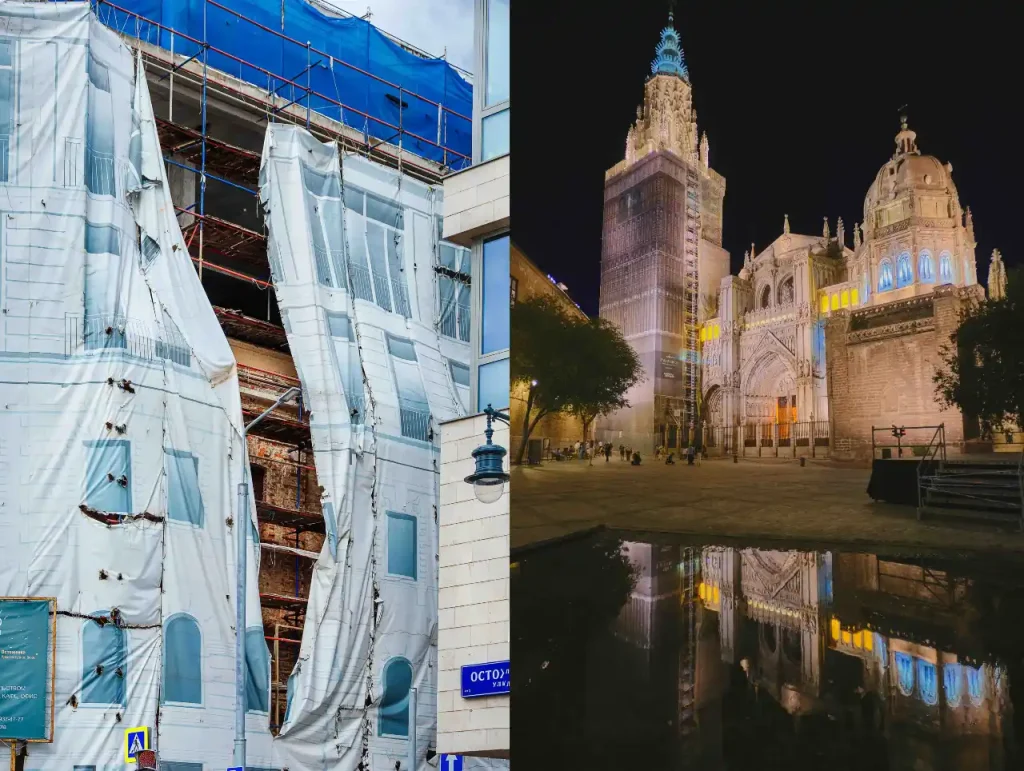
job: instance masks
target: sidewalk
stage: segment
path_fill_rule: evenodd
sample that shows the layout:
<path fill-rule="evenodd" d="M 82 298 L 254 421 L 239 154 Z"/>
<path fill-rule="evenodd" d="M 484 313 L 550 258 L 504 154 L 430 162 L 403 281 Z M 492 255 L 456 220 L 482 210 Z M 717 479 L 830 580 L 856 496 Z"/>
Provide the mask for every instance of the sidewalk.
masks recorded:
<path fill-rule="evenodd" d="M 990 527 L 932 519 L 918 522 L 914 508 L 871 501 L 866 492 L 870 469 L 809 458 L 804 468 L 792 459 L 741 459 L 737 464 L 723 458 L 691 467 L 682 462 L 670 467 L 652 459 L 635 468 L 616 456 L 610 460 L 549 462 L 537 467 L 517 467 L 512 470 L 511 549 L 599 526 L 626 530 L 675 533 L 722 539 L 742 539 L 753 542 L 784 541 L 793 548 L 802 541 L 809 546 L 841 546 L 867 549 L 875 545 L 923 551 L 952 549 L 966 555 L 979 553 L 1024 554 L 1024 534 Z"/>

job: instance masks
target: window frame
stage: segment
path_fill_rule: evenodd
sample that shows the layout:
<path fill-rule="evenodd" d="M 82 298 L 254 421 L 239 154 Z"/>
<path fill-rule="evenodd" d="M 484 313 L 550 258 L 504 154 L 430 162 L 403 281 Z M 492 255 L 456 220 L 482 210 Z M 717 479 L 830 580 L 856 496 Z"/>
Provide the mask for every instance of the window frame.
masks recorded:
<path fill-rule="evenodd" d="M 509 237 L 510 261 L 510 270 L 512 258 L 512 245 L 510 229 L 503 229 L 475 241 L 471 251 L 471 275 L 475 280 L 471 280 L 471 317 L 473 321 L 470 332 L 471 357 L 470 362 L 470 414 L 480 414 L 486 405 L 479 405 L 479 371 L 482 366 L 510 358 L 510 347 L 481 355 L 483 324 L 483 280 L 483 258 L 484 244 L 505 237 Z M 496 409 L 508 409 L 510 404 L 495 406 Z M 511 312 L 511 285 L 510 283 L 509 309 Z"/>
<path fill-rule="evenodd" d="M 204 639 L 202 629 L 195 616 L 186 612 L 179 612 L 173 614 L 164 620 L 163 624 L 161 688 L 161 705 L 190 708 L 205 708 L 206 689 L 204 687 L 202 654 L 204 647 Z M 200 698 L 198 702 L 185 702 L 168 700 L 165 696 L 168 690 L 166 686 L 167 666 L 166 660 L 167 650 L 167 630 L 171 622 L 180 618 L 185 618 L 192 622 L 199 636 L 199 645 L 200 655 L 198 664 L 199 678 L 199 690 Z"/>
<path fill-rule="evenodd" d="M 418 562 L 420 547 L 419 541 L 418 518 L 414 515 L 402 512 L 389 511 L 386 514 L 388 522 L 385 556 L 386 568 L 386 576 L 391 579 L 417 584 L 419 576 L 419 567 Z M 410 576 L 403 573 L 396 573 L 391 571 L 391 520 L 411 521 L 413 526 L 413 554 L 412 565 L 414 575 Z"/>
<path fill-rule="evenodd" d="M 486 105 L 487 62 L 489 14 L 488 4 L 491 0 L 475 0 L 474 27 L 475 71 L 477 78 L 474 93 L 472 136 L 472 161 L 474 165 L 510 155 L 511 137 L 509 144 L 509 150 L 483 161 L 483 123 L 485 119 L 510 109 L 510 98 L 492 105 Z"/>

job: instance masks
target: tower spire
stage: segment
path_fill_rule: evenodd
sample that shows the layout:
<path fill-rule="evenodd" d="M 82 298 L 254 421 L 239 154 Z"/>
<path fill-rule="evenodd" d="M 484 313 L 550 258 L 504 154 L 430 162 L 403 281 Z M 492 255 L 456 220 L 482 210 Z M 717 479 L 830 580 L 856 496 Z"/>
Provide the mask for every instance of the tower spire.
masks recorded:
<path fill-rule="evenodd" d="M 667 74 L 677 75 L 688 82 L 689 76 L 685 63 L 679 35 L 674 26 L 674 3 L 670 1 L 668 24 L 662 31 L 660 41 L 656 48 L 656 56 L 651 65 L 652 75 Z"/>

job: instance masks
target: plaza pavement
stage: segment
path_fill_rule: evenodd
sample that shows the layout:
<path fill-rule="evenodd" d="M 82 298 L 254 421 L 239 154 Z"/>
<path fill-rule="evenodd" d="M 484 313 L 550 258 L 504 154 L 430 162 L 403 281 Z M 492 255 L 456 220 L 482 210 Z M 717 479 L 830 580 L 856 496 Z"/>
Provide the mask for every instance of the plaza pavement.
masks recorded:
<path fill-rule="evenodd" d="M 805 468 L 793 459 L 706 460 L 701 466 L 669 465 L 649 459 L 636 468 L 614 455 L 607 464 L 603 458 L 593 461 L 547 462 L 537 467 L 515 467 L 511 474 L 510 546 L 512 550 L 597 527 L 653 533 L 685 534 L 727 543 L 795 548 L 864 548 L 882 546 L 921 553 L 954 551 L 966 555 L 1024 555 L 1024 533 L 946 519 L 917 521 L 915 508 L 872 501 L 866 493 L 870 470 L 808 459 Z"/>

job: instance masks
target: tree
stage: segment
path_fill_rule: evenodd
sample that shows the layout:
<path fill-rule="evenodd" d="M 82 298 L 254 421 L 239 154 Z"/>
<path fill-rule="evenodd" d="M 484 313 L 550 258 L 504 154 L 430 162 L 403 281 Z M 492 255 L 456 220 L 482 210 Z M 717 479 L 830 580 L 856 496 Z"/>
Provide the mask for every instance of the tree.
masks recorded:
<path fill-rule="evenodd" d="M 1006 298 L 970 304 L 961 311 L 960 325 L 940 351 L 941 364 L 934 376 L 937 396 L 944 405 L 958 407 L 963 414 L 978 418 L 986 435 L 1009 424 L 1021 427 L 1024 413 L 1024 346 L 1021 342 L 1021 331 L 1024 327 L 1024 269 L 1009 270 Z"/>
<path fill-rule="evenodd" d="M 539 297 L 517 303 L 511 311 L 511 382 L 527 389 L 526 406 L 522 419 L 522 441 L 518 449 L 516 462 L 521 462 L 531 433 L 542 418 L 554 412 L 567 411 L 583 419 L 585 431 L 597 416 L 628 405 L 624 393 L 642 377 L 642 368 L 636 354 L 613 325 L 602 319 L 589 319 L 570 314 L 553 298 Z"/>

